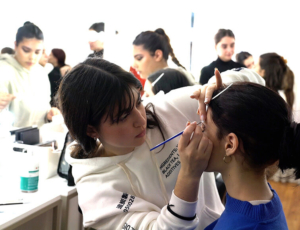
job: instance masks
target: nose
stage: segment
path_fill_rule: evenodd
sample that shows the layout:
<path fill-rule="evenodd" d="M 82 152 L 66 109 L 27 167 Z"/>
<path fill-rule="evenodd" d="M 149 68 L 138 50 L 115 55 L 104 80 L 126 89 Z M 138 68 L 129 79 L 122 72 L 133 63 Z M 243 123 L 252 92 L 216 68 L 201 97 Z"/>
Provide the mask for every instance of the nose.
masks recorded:
<path fill-rule="evenodd" d="M 139 128 L 140 127 L 145 126 L 146 122 L 146 118 L 143 115 L 143 111 L 140 110 L 136 108 L 134 108 L 132 112 L 134 115 L 134 120 L 133 125 L 135 128 Z"/>
<path fill-rule="evenodd" d="M 35 52 L 32 52 L 29 56 L 29 60 L 31 61 L 35 59 L 36 59 L 37 55 L 36 56 Z"/>
<path fill-rule="evenodd" d="M 138 66 L 136 61 L 134 60 L 132 67 L 136 69 L 137 71 Z"/>

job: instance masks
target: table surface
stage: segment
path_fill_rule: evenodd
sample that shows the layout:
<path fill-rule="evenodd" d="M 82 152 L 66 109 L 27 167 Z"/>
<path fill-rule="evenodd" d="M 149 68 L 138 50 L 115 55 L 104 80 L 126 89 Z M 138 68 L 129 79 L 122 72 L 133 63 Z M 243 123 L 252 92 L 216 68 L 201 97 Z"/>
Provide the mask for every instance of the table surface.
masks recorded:
<path fill-rule="evenodd" d="M 77 192 L 75 186 L 71 187 L 67 185 L 67 181 L 57 175 L 53 177 L 43 181 L 39 182 L 38 191 L 33 193 L 24 193 L 19 190 L 19 186 L 11 186 L 11 185 L 0 190 L 0 203 L 3 203 L 7 201 L 18 200 L 23 200 L 24 204 L 8 205 L 0 205 L 0 229 L 15 223 L 25 218 L 38 211 L 43 209 L 59 200 L 63 197 L 67 197 L 72 195 Z M 3 185 L 7 184 L 3 178 L 0 182 Z"/>

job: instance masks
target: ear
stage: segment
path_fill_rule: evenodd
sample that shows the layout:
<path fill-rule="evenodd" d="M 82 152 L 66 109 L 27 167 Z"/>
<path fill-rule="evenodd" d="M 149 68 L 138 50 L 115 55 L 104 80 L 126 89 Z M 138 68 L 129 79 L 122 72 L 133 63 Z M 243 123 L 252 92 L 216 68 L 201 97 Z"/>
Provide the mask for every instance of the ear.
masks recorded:
<path fill-rule="evenodd" d="M 88 125 L 86 134 L 91 137 L 93 138 L 97 137 L 98 139 L 98 133 L 95 127 L 94 127 L 90 125 Z"/>
<path fill-rule="evenodd" d="M 261 69 L 260 72 L 260 76 L 263 76 L 261 77 L 265 76 L 265 69 Z"/>
<path fill-rule="evenodd" d="M 239 145 L 239 140 L 237 136 L 233 133 L 229 133 L 225 138 L 225 146 L 226 156 L 230 156 L 234 154 L 235 154 L 238 149 Z"/>
<path fill-rule="evenodd" d="M 155 51 L 154 56 L 155 61 L 160 62 L 163 58 L 163 54 L 162 50 L 159 50 L 159 49 Z"/>

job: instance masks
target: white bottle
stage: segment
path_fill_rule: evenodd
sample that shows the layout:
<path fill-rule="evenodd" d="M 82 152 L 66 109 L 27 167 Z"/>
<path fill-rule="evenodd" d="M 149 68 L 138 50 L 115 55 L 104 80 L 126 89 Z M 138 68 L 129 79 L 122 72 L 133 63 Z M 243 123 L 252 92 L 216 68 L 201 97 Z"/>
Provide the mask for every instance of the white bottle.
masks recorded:
<path fill-rule="evenodd" d="M 21 170 L 20 183 L 20 188 L 22 192 L 29 193 L 35 192 L 38 190 L 39 172 L 39 162 L 37 158 L 34 154 L 32 150 L 29 150 L 26 154 L 26 150 L 23 150 L 24 154 L 28 155 L 24 158 L 27 160 L 25 160 Z"/>

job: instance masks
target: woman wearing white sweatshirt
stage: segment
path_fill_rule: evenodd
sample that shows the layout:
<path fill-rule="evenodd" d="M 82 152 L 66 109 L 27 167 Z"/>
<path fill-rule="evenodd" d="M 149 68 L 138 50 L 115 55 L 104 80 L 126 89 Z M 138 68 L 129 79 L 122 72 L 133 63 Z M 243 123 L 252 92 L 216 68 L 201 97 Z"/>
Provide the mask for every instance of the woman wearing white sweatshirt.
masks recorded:
<path fill-rule="evenodd" d="M 23 26 L 19 28 L 16 36 L 15 47 L 15 55 L 4 54 L 0 56 L 0 112 L 6 108 L 14 114 L 14 126 L 21 127 L 35 125 L 40 126 L 48 120 L 52 120 L 52 116 L 57 114 L 60 112 L 55 108 L 50 108 L 49 104 L 50 100 L 50 86 L 47 74 L 44 70 L 38 63 L 43 51 L 43 33 L 37 26 L 27 21 Z"/>
<path fill-rule="evenodd" d="M 162 97 L 151 97 L 152 104 L 143 105 L 140 95 L 142 87 L 139 81 L 131 74 L 113 64 L 101 59 L 89 59 L 75 67 L 63 79 L 58 93 L 59 97 L 59 105 L 70 133 L 75 140 L 68 148 L 65 159 L 73 166 L 72 171 L 75 181 L 79 198 L 79 205 L 82 209 L 84 220 L 84 226 L 99 229 L 203 229 L 219 217 L 224 208 L 218 194 L 213 173 L 204 173 L 212 148 L 212 144 L 207 138 L 203 137 L 201 127 L 194 123 L 190 126 L 194 130 L 194 134 L 191 140 L 178 148 L 178 137 L 150 152 L 151 148 L 184 129 L 188 121 L 200 121 L 198 113 L 198 100 L 193 100 L 189 97 L 200 86 L 193 86 L 175 90 Z M 258 75 L 241 72 L 241 79 L 234 78 L 229 74 L 222 76 L 225 83 L 236 80 L 245 80 L 263 83 L 263 79 Z M 216 85 L 212 85 L 197 92 L 194 97 L 200 98 L 201 108 L 205 107 L 203 102 L 205 94 L 209 98 Z M 196 153 L 190 149 L 195 146 L 200 150 Z M 200 113 L 205 117 L 202 108 Z"/>

